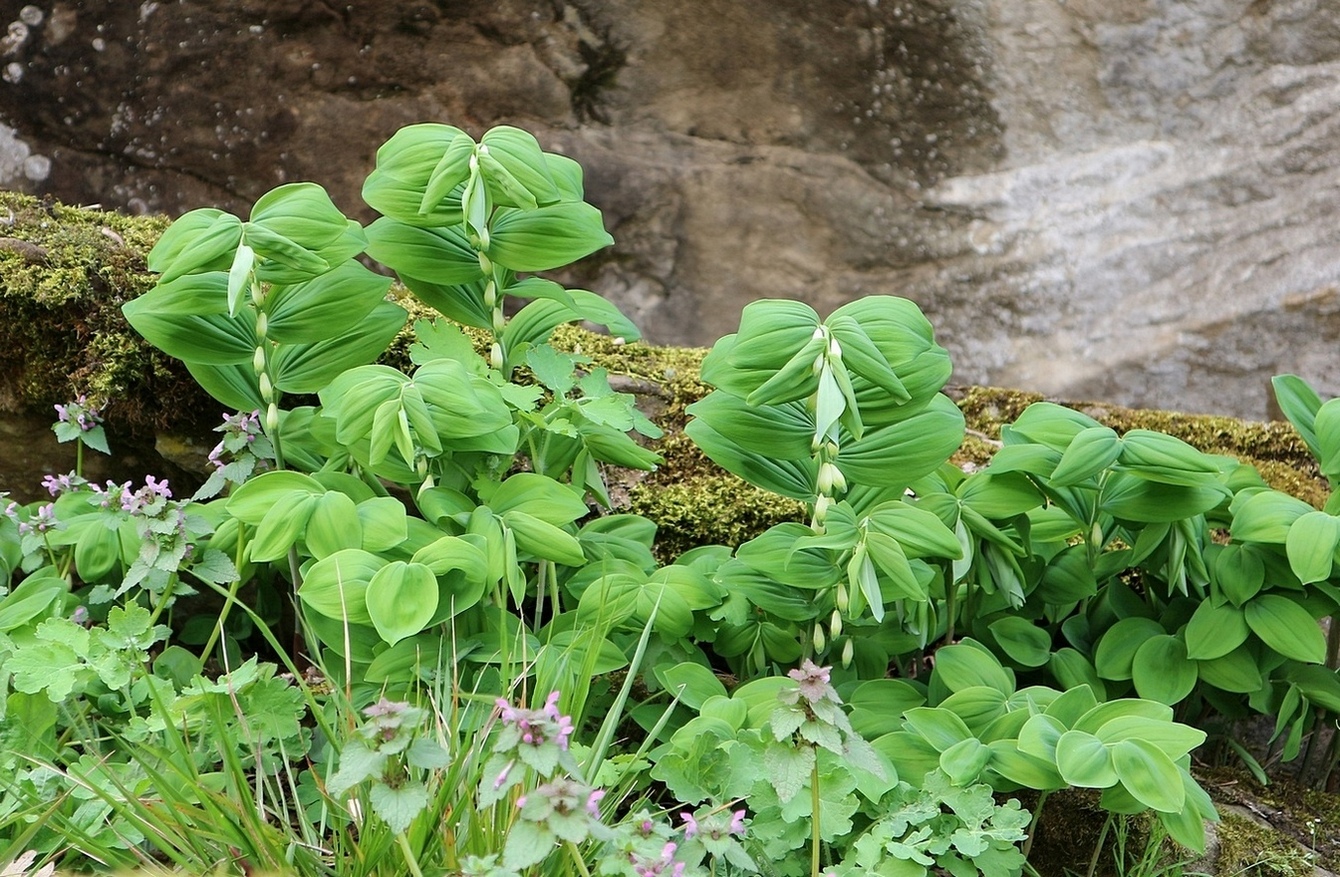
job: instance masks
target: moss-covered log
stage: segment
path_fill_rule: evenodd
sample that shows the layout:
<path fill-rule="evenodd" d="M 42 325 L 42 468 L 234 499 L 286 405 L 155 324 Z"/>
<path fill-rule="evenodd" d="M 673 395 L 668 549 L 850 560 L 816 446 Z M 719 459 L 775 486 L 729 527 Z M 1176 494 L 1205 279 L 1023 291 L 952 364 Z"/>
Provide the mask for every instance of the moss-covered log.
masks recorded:
<path fill-rule="evenodd" d="M 0 192 L 0 375 L 0 410 L 46 409 L 79 393 L 107 404 L 111 429 L 143 441 L 162 433 L 203 439 L 217 421 L 218 406 L 196 387 L 184 367 L 148 346 L 124 323 L 119 306 L 153 285 L 144 257 L 168 223 L 162 218 L 132 218 L 93 209 L 76 208 Z M 798 514 L 798 506 L 749 487 L 706 460 L 682 434 L 685 407 L 707 391 L 697 378 L 704 350 L 615 343 L 611 339 L 573 329 L 558 333 L 559 346 L 578 347 L 624 382 L 624 389 L 641 394 L 652 417 L 667 431 L 658 448 L 667 461 L 656 473 L 628 477 L 617 496 L 622 505 L 659 522 L 667 554 L 706 542 L 737 543 L 771 523 Z M 1257 466 L 1270 484 L 1320 505 L 1327 489 L 1301 440 L 1289 425 L 1082 404 L 1072 405 L 1120 431 L 1138 426 L 1169 432 L 1208 452 L 1232 455 Z M 989 457 L 1001 427 L 1041 395 L 968 386 L 953 391 L 971 430 L 959 462 L 981 464 Z M 409 332 L 387 355 L 389 364 L 405 364 Z"/>

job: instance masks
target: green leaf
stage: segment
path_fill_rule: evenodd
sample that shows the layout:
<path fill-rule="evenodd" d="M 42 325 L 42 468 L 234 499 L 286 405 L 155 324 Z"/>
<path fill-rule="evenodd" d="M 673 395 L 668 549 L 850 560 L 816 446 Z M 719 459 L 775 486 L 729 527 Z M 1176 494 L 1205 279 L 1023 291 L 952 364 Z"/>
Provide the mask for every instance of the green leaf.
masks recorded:
<path fill-rule="evenodd" d="M 1243 610 L 1231 603 L 1225 603 L 1217 606 L 1209 599 L 1200 602 L 1189 621 L 1185 630 L 1187 657 L 1196 660 L 1212 660 L 1223 656 L 1238 648 L 1248 637 L 1250 631 Z"/>
<path fill-rule="evenodd" d="M 1102 426 L 1097 421 L 1078 412 L 1050 402 L 1039 402 L 1031 405 L 1001 434 L 1007 445 L 1019 443 L 1019 437 L 1044 445 L 1058 452 L 1064 452 L 1077 435 L 1087 429 Z"/>
<path fill-rule="evenodd" d="M 425 810 L 429 802 L 429 795 L 423 784 L 412 782 L 405 782 L 394 788 L 380 782 L 373 784 L 369 791 L 369 799 L 373 812 L 386 822 L 393 833 L 400 834 L 408 829 L 416 816 Z"/>
<path fill-rule="evenodd" d="M 784 803 L 796 797 L 808 784 L 815 761 L 815 750 L 810 747 L 795 747 L 774 743 L 768 745 L 764 752 L 763 763 L 766 775 L 780 801 Z"/>
<path fill-rule="evenodd" d="M 434 123 L 422 123 L 403 127 L 378 149 L 375 168 L 365 181 L 362 192 L 363 199 L 378 212 L 405 222 L 426 226 L 445 226 L 462 223 L 460 204 L 452 199 L 440 200 L 426 213 L 420 212 L 426 190 L 444 156 L 463 137 L 469 154 L 473 152 L 473 141 L 458 128 Z"/>
<path fill-rule="evenodd" d="M 1265 582 L 1265 567 L 1259 549 L 1251 545 L 1230 544 L 1220 550 L 1213 563 L 1213 571 L 1222 591 L 1235 606 L 1241 606 L 1258 594 Z"/>
<path fill-rule="evenodd" d="M 1179 812 L 1185 803 L 1185 792 L 1181 779 L 1181 772 L 1167 755 L 1152 743 L 1139 739 L 1128 739 L 1115 743 L 1111 748 L 1111 762 L 1117 778 L 1126 789 L 1139 801 L 1152 809 L 1163 812 Z"/>
<path fill-rule="evenodd" d="M 973 738 L 973 734 L 961 718 L 951 711 L 940 707 L 917 707 L 906 711 L 904 718 L 906 728 L 916 733 L 938 752 L 943 753 L 962 741 Z"/>
<path fill-rule="evenodd" d="M 373 222 L 366 230 L 368 241 L 367 252 L 370 257 L 395 270 L 416 294 L 415 286 L 408 278 L 450 287 L 475 282 L 484 277 L 477 254 L 459 227 L 421 228 L 398 219 L 384 217 Z"/>
<path fill-rule="evenodd" d="M 1259 594 L 1244 606 L 1244 616 L 1249 627 L 1267 646 L 1286 657 L 1306 663 L 1324 664 L 1326 648 L 1325 638 L 1317 622 L 1307 610 L 1289 598 L 1275 594 Z"/>
<path fill-rule="evenodd" d="M 1048 665 L 1051 672 L 1064 689 L 1088 685 L 1098 698 L 1106 698 L 1106 688 L 1093 666 L 1081 653 L 1071 648 L 1064 648 L 1053 653 Z"/>
<path fill-rule="evenodd" d="M 1131 679 L 1133 674 L 1132 666 L 1136 652 L 1151 638 L 1166 634 L 1166 630 L 1156 621 L 1140 616 L 1133 616 L 1118 621 L 1103 634 L 1094 653 L 1095 668 L 1099 676 L 1106 679 L 1119 680 Z"/>
<path fill-rule="evenodd" d="M 1198 662 L 1198 675 L 1202 682 L 1230 692 L 1251 694 L 1261 689 L 1263 683 L 1261 670 L 1251 648 L 1245 644 L 1224 655 L 1211 660 L 1202 660 Z"/>
<path fill-rule="evenodd" d="M 936 395 L 924 410 L 902 421 L 867 429 L 861 440 L 841 444 L 837 464 L 849 483 L 888 487 L 903 487 L 937 469 L 961 444 L 964 433 L 964 420 L 961 412 L 953 402 L 943 395 Z"/>
<path fill-rule="evenodd" d="M 1054 767 L 1052 760 L 1043 759 L 1020 751 L 1013 740 L 995 740 L 987 744 L 992 754 L 989 768 L 1009 781 L 1034 790 L 1047 791 L 1063 788 L 1066 784 Z"/>
<path fill-rule="evenodd" d="M 257 375 L 251 362 L 222 366 L 214 366 L 187 362 L 185 367 L 199 385 L 212 397 L 229 409 L 240 411 L 265 410 L 267 404 L 260 393 Z"/>
<path fill-rule="evenodd" d="M 405 323 L 408 313 L 391 302 L 382 301 L 354 328 L 334 338 L 311 344 L 279 346 L 272 363 L 275 389 L 293 393 L 316 393 L 343 371 L 370 362 L 383 352 Z"/>
<path fill-rule="evenodd" d="M 992 757 L 992 750 L 975 738 L 970 738 L 953 745 L 941 753 L 939 762 L 940 766 L 956 785 L 967 785 L 976 781 Z"/>
<path fill-rule="evenodd" d="M 330 491 L 318 497 L 308 520 L 304 535 L 304 540 L 311 554 L 318 559 L 328 556 L 342 549 L 363 547 L 363 533 L 355 502 L 344 494 L 337 491 Z"/>
<path fill-rule="evenodd" d="M 298 492 L 286 494 L 278 499 L 258 524 L 255 536 L 247 545 L 248 558 L 254 562 L 264 562 L 277 560 L 285 556 L 289 550 L 304 534 L 307 522 L 316 506 L 318 497 Z"/>
<path fill-rule="evenodd" d="M 1107 427 L 1098 426 L 1081 430 L 1071 441 L 1050 479 L 1051 484 L 1058 487 L 1074 486 L 1084 482 L 1111 466 L 1123 452 L 1122 441 L 1113 430 Z"/>
<path fill-rule="evenodd" d="M 1185 643 L 1178 637 L 1167 635 L 1159 635 L 1147 639 L 1135 653 L 1132 666 L 1132 677 L 1136 690 L 1141 697 L 1171 705 L 1178 703 L 1194 689 L 1198 676 L 1196 664 L 1187 659 Z"/>
<path fill-rule="evenodd" d="M 1163 483 L 1125 472 L 1115 472 L 1107 481 L 1104 487 L 1100 509 L 1120 520 L 1147 523 L 1171 522 L 1193 517 L 1216 508 L 1228 497 L 1228 490 L 1212 478 L 1197 486 Z"/>
<path fill-rule="evenodd" d="M 965 642 L 937 649 L 934 670 L 935 677 L 951 691 L 957 691 L 976 686 L 986 686 L 996 689 L 1008 697 L 1015 689 L 1013 675 L 1001 665 L 993 655 L 978 644 Z"/>
<path fill-rule="evenodd" d="M 1178 759 L 1200 746 L 1207 737 L 1205 732 L 1177 722 L 1155 720 L 1143 716 L 1123 715 L 1112 718 L 1097 729 L 1094 735 L 1108 745 L 1127 740 L 1143 740 L 1159 748 L 1170 759 Z"/>
<path fill-rule="evenodd" d="M 1282 545 L 1286 544 L 1290 527 L 1297 519 L 1315 511 L 1310 505 L 1289 495 L 1274 491 L 1262 491 L 1251 496 L 1234 510 L 1231 530 L 1234 541 Z"/>
<path fill-rule="evenodd" d="M 484 498 L 496 514 L 505 514 L 512 510 L 522 511 L 552 525 L 565 525 L 586 516 L 589 512 L 580 494 L 571 488 L 547 476 L 534 473 L 523 472 L 512 475 Z"/>
<path fill-rule="evenodd" d="M 387 562 L 362 549 L 345 549 L 318 561 L 309 568 L 298 591 L 298 595 L 304 606 L 329 618 L 348 621 L 353 624 L 371 624 L 372 620 L 366 604 L 366 594 L 373 577 Z"/>
<path fill-rule="evenodd" d="M 1340 399 L 1331 399 L 1324 403 L 1317 412 L 1313 425 L 1319 453 L 1317 457 L 1321 471 L 1333 484 L 1340 479 Z"/>
<path fill-rule="evenodd" d="M 681 704 L 693 709 L 700 709 L 703 703 L 710 697 L 728 695 L 725 687 L 711 670 L 699 664 L 690 662 L 684 662 L 671 666 L 657 666 L 654 671 L 655 677 L 671 695 L 678 695 Z"/>
<path fill-rule="evenodd" d="M 572 535 L 558 527 L 528 513 L 518 510 L 512 510 L 501 515 L 505 525 L 514 534 L 518 548 L 536 556 L 571 566 L 583 566 L 587 561 L 579 541 Z"/>
<path fill-rule="evenodd" d="M 604 229 L 599 210 L 584 202 L 560 202 L 531 210 L 498 208 L 490 225 L 489 259 L 513 271 L 530 272 L 550 270 L 568 265 L 602 248 L 613 244 L 613 239 Z"/>
<path fill-rule="evenodd" d="M 347 231 L 348 221 L 334 204 L 323 187 L 313 182 L 298 182 L 281 185 L 264 194 L 255 202 L 251 214 L 251 223 L 259 224 L 307 249 L 318 250 L 332 243 Z"/>
<path fill-rule="evenodd" d="M 1006 616 L 988 625 L 997 643 L 1010 659 L 1025 667 L 1040 667 L 1047 663 L 1051 655 L 1051 639 L 1045 630 L 1020 616 Z"/>
<path fill-rule="evenodd" d="M 1281 411 L 1298 432 L 1314 457 L 1321 456 L 1314 428 L 1315 419 L 1322 405 L 1322 401 L 1315 391 L 1303 380 L 1295 375 L 1285 374 L 1272 378 L 1272 384 L 1277 402 Z"/>
<path fill-rule="evenodd" d="M 245 523 L 254 526 L 260 524 L 272 507 L 286 495 L 296 493 L 315 497 L 326 493 L 326 488 L 312 477 L 288 470 L 274 470 L 252 478 L 234 492 L 225 503 L 226 512 Z"/>
<path fill-rule="evenodd" d="M 437 581 L 432 571 L 424 564 L 395 561 L 379 569 L 370 580 L 364 597 L 370 620 L 385 642 L 392 645 L 423 630 L 437 611 L 439 594 Z"/>
<path fill-rule="evenodd" d="M 746 404 L 742 399 L 721 391 L 714 391 L 686 408 L 687 413 L 708 423 L 716 433 L 735 444 L 741 454 L 783 460 L 808 460 L 812 455 L 811 445 L 815 429 L 813 417 L 800 402 L 777 405 L 754 406 Z"/>
<path fill-rule="evenodd" d="M 962 549 L 954 532 L 950 529 L 933 513 L 910 505 L 900 500 L 882 503 L 871 510 L 865 519 L 871 532 L 884 534 L 895 539 L 905 554 L 911 558 L 926 557 L 956 559 L 962 556 Z"/>
<path fill-rule="evenodd" d="M 1302 515 L 1292 522 L 1286 538 L 1286 550 L 1291 569 L 1303 584 L 1322 581 L 1330 577 L 1337 546 L 1340 546 L 1340 519 L 1319 511 L 1314 511 Z"/>
<path fill-rule="evenodd" d="M 1056 758 L 1056 748 L 1061 736 L 1069 730 L 1059 718 L 1046 714 L 1036 714 L 1029 717 L 1020 729 L 1017 740 L 1020 751 L 1048 763 L 1054 763 Z"/>
<path fill-rule="evenodd" d="M 815 484 L 817 476 L 817 465 L 813 459 L 797 460 L 776 459 L 753 453 L 717 432 L 706 420 L 700 418 L 689 422 L 684 430 L 698 448 L 718 465 L 755 486 L 783 496 L 802 501 L 812 501 L 815 495 Z"/>
<path fill-rule="evenodd" d="M 1119 778 L 1114 767 L 1112 757 L 1107 746 L 1096 736 L 1082 731 L 1070 730 L 1060 736 L 1056 743 L 1056 764 L 1061 777 L 1070 785 L 1085 788 L 1104 789 L 1116 783 Z"/>
<path fill-rule="evenodd" d="M 547 158 L 534 136 L 524 130 L 504 125 L 492 128 L 482 136 L 481 143 L 488 148 L 488 154 L 500 164 L 521 187 L 540 205 L 559 200 L 560 194 L 549 168 Z"/>
<path fill-rule="evenodd" d="M 247 310 L 235 318 L 226 314 L 227 276 L 220 272 L 183 278 L 174 285 L 163 285 L 122 306 L 122 312 L 133 328 L 152 344 L 169 355 L 187 362 L 214 365 L 250 363 L 257 347 L 254 331 L 255 314 Z M 217 305 L 197 310 L 185 310 L 217 288 Z"/>
<path fill-rule="evenodd" d="M 150 271 L 161 273 L 159 283 L 168 283 L 179 277 L 201 270 L 220 270 L 219 262 L 226 262 L 236 250 L 241 238 L 241 220 L 237 217 L 214 208 L 200 208 L 186 213 L 173 222 L 160 238 L 148 255 L 147 264 Z"/>
<path fill-rule="evenodd" d="M 282 344 L 312 343 L 336 337 L 350 330 L 368 316 L 384 298 L 392 279 L 374 273 L 355 261 L 349 260 L 342 263 L 329 272 L 302 283 L 273 287 L 265 304 L 267 315 L 267 338 Z"/>
<path fill-rule="evenodd" d="M 463 133 L 457 133 L 450 141 L 429 175 L 418 210 L 418 217 L 427 217 L 433 214 L 456 188 L 463 185 L 470 177 L 470 159 L 475 154 L 476 145 L 472 138 Z"/>

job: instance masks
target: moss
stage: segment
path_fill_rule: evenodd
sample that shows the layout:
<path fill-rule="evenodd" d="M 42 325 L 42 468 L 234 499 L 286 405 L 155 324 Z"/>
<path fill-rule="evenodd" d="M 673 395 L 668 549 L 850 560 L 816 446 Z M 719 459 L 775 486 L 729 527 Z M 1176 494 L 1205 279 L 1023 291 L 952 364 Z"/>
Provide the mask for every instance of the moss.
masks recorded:
<path fill-rule="evenodd" d="M 1262 826 L 1250 819 L 1232 812 L 1224 812 L 1218 826 L 1219 850 L 1217 864 L 1218 873 L 1228 875 L 1255 875 L 1259 877 L 1303 877 L 1314 874 L 1314 864 L 1308 852 L 1275 830 Z"/>

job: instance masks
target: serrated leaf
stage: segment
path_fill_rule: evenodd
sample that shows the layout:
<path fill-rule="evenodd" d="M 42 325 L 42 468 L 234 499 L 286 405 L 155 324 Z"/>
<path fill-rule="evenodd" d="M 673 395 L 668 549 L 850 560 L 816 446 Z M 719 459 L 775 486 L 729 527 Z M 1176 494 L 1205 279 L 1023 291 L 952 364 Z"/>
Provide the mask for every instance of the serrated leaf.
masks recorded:
<path fill-rule="evenodd" d="M 395 835 L 407 831 L 415 818 L 428 806 L 429 798 L 427 790 L 420 782 L 405 782 L 394 788 L 383 783 L 375 783 L 369 791 L 369 799 L 373 812 L 383 819 Z"/>
<path fill-rule="evenodd" d="M 809 747 L 793 747 L 780 744 L 771 744 L 764 750 L 763 761 L 765 772 L 780 801 L 784 803 L 790 801 L 806 786 L 815 763 L 815 751 Z"/>

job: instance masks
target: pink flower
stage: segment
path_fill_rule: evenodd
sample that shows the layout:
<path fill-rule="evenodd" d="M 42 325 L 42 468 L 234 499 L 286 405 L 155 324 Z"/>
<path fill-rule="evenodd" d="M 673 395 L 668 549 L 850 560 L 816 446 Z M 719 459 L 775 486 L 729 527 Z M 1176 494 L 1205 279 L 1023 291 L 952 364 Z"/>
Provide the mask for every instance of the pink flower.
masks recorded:
<path fill-rule="evenodd" d="M 594 789 L 588 796 L 586 802 L 586 810 L 592 816 L 597 818 L 600 816 L 599 807 L 599 803 L 606 793 L 604 789 Z"/>
<path fill-rule="evenodd" d="M 683 811 L 680 815 L 684 822 L 685 839 L 690 839 L 697 835 L 699 831 L 699 826 L 696 819 L 692 813 Z"/>
<path fill-rule="evenodd" d="M 732 815 L 732 819 L 728 830 L 730 834 L 740 836 L 744 835 L 745 831 L 744 820 L 746 811 L 743 809 L 734 811 Z"/>

